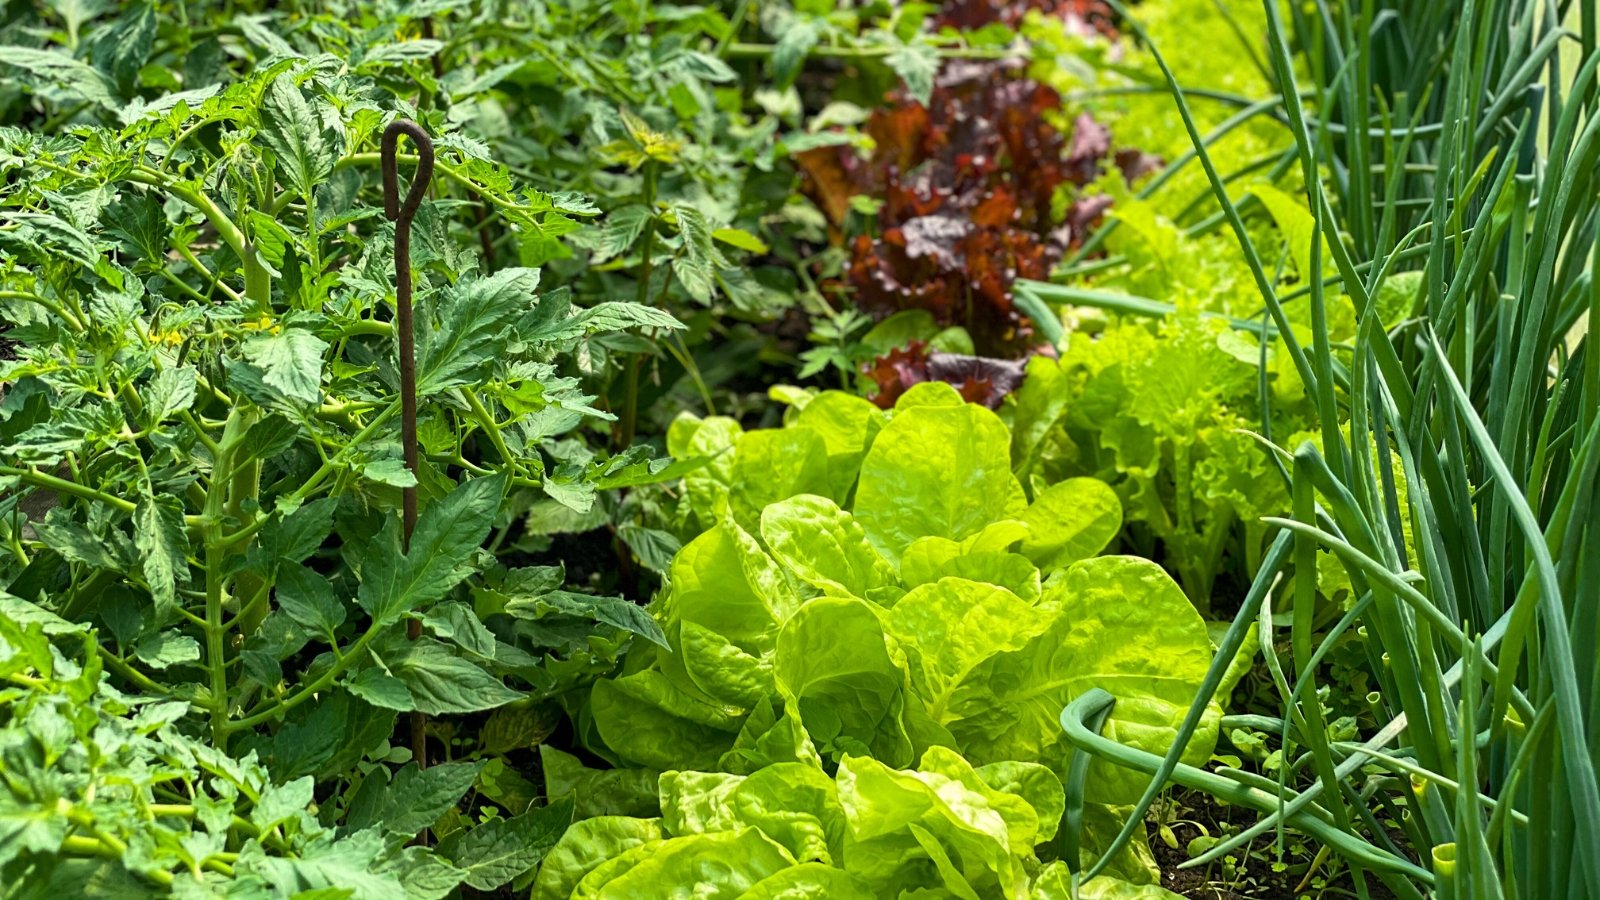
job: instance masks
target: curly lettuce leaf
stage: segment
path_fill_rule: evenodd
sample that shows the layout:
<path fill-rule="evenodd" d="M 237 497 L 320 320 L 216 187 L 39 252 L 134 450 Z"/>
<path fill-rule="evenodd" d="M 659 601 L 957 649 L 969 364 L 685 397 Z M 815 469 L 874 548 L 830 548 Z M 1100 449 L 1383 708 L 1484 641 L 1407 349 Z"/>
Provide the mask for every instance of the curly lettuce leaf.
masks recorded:
<path fill-rule="evenodd" d="M 667 900 L 681 896 L 685 886 L 693 886 L 696 900 L 736 900 L 758 883 L 796 863 L 782 847 L 754 827 L 737 831 L 697 834 L 637 846 L 591 870 L 577 885 L 569 897 L 576 900 Z"/>
<path fill-rule="evenodd" d="M 668 453 L 676 459 L 706 457 L 710 460 L 706 465 L 686 474 L 683 481 L 684 498 L 679 513 L 701 529 L 708 528 L 727 511 L 730 486 L 733 480 L 734 448 L 744 432 L 737 420 L 728 417 L 714 416 L 703 419 L 684 412 L 669 425 L 667 437 Z"/>
<path fill-rule="evenodd" d="M 890 896 L 936 883 L 957 897 L 1025 897 L 1029 879 L 1023 861 L 1032 856 L 1032 848 L 1039 839 L 1038 812 L 1022 797 L 993 789 L 962 757 L 945 748 L 932 748 L 924 758 L 921 771 L 898 771 L 874 759 L 850 757 L 840 763 L 837 788 L 848 822 L 844 867 L 874 888 L 879 896 Z"/>
<path fill-rule="evenodd" d="M 846 503 L 855 484 L 862 460 L 887 419 L 887 415 L 874 404 L 856 395 L 838 391 L 825 391 L 810 400 L 794 419 L 794 425 L 812 430 L 822 438 L 826 452 L 830 487 L 829 495 L 842 504 Z"/>
<path fill-rule="evenodd" d="M 1020 650 L 1049 627 L 1051 617 L 1002 587 L 959 578 L 949 577 L 913 589 L 884 616 L 887 631 L 905 649 L 914 687 L 930 715 L 937 721 L 946 722 L 949 705 L 975 670 L 997 654 Z"/>
<path fill-rule="evenodd" d="M 1113 556 L 1076 563 L 1045 600 L 1057 613 L 1047 629 L 1021 648 L 990 656 L 965 677 L 950 700 L 945 723 L 967 757 L 979 765 L 1009 760 L 1039 761 L 1063 775 L 1071 751 L 1061 736 L 1057 717 L 1068 701 L 1091 688 L 1100 686 L 1119 698 L 1103 732 L 1123 744 L 1161 754 L 1169 748 L 1211 661 L 1211 647 L 1205 624 L 1174 582 L 1156 565 L 1140 558 Z M 1146 783 L 1143 777 L 1097 760 L 1093 763 L 1086 796 L 1092 802 L 1125 803 L 1138 799 Z M 1189 744 L 1184 760 L 1204 764 L 1216 742 L 1217 723 L 1213 715 Z"/>
<path fill-rule="evenodd" d="M 598 816 L 575 821 L 564 833 L 542 862 L 532 888 L 531 900 L 567 900 L 584 877 L 604 863 L 643 845 L 659 843 L 667 837 L 658 819 L 620 816 Z"/>
<path fill-rule="evenodd" d="M 820 752 L 838 759 L 846 754 L 869 755 L 898 767 L 912 763 L 916 747 L 907 720 L 908 709 L 919 701 L 910 696 L 906 675 L 890 656 L 876 611 L 864 601 L 853 598 L 822 597 L 808 603 L 786 623 L 778 638 L 775 671 L 784 698 L 795 707 Z"/>
<path fill-rule="evenodd" d="M 648 669 L 621 677 L 597 681 L 591 689 L 588 711 L 596 733 L 615 757 L 629 764 L 662 770 L 683 768 L 712 769 L 723 753 L 732 748 L 746 711 L 687 691 L 657 669 Z"/>
<path fill-rule="evenodd" d="M 760 515 L 760 534 L 774 558 L 796 578 L 822 592 L 845 594 L 870 599 L 896 584 L 895 570 L 873 546 L 862 527 L 852 515 L 827 498 L 813 495 L 799 495 L 767 506 Z"/>
<path fill-rule="evenodd" d="M 763 510 L 767 505 L 801 494 L 830 494 L 829 454 L 823 436 L 810 428 L 797 427 L 751 431 L 740 438 L 734 460 L 729 498 L 730 514 L 743 528 L 756 531 Z"/>
<path fill-rule="evenodd" d="M 822 897 L 831 900 L 878 900 L 867 884 L 844 870 L 813 862 L 784 869 L 761 881 L 740 896 L 740 900 L 817 900 Z"/>
<path fill-rule="evenodd" d="M 892 421 L 879 433 L 863 462 L 853 511 L 871 541 L 888 560 L 896 563 L 914 539 L 931 535 L 958 541 L 1001 519 L 1007 518 L 1016 482 L 1010 471 L 1009 434 L 998 416 L 985 408 L 965 403 L 958 406 L 926 405 L 898 408 Z"/>
<path fill-rule="evenodd" d="M 1021 543 L 1020 552 L 1035 563 L 1045 574 L 1100 553 L 1116 536 L 1122 525 L 1122 506 L 1114 491 L 1103 482 L 1093 478 L 1078 477 L 1054 484 L 1037 494 L 1034 501 L 1019 517 L 1029 530 Z"/>
<path fill-rule="evenodd" d="M 669 772 L 661 778 L 661 799 L 664 826 L 674 835 L 710 833 L 753 827 L 784 847 L 795 860 L 832 864 L 843 848 L 845 821 L 834 781 L 819 768 L 801 763 L 779 763 L 747 775 L 698 772 Z"/>

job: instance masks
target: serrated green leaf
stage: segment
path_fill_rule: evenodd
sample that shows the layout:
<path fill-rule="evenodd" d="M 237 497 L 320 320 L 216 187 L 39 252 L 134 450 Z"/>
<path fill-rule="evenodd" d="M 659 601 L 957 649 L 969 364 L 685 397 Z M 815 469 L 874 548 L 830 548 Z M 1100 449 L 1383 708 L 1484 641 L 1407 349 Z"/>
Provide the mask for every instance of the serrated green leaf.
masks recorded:
<path fill-rule="evenodd" d="M 643 637 L 662 647 L 668 647 L 666 639 L 658 623 L 641 607 L 623 598 L 581 594 L 564 591 L 553 591 L 534 597 L 514 597 L 506 604 L 505 613 L 518 618 L 536 620 L 547 614 L 574 616 L 598 621 Z"/>
<path fill-rule="evenodd" d="M 511 819 L 495 820 L 469 830 L 457 846 L 455 863 L 467 872 L 465 883 L 484 891 L 495 889 L 535 866 L 556 843 L 572 821 L 574 806 L 571 798 L 556 800 L 548 806 L 536 808 Z"/>
<path fill-rule="evenodd" d="M 276 593 L 277 605 L 295 621 L 319 634 L 331 634 L 344 622 L 346 615 L 344 607 L 335 596 L 332 586 L 325 577 L 301 565 L 290 564 L 279 572 Z"/>
<path fill-rule="evenodd" d="M 135 546 L 140 550 L 140 563 L 144 578 L 159 611 L 171 610 L 177 605 L 176 587 L 188 582 L 188 567 L 186 559 L 188 546 L 181 507 L 171 498 L 157 498 L 147 494 L 138 502 L 133 515 Z"/>
<path fill-rule="evenodd" d="M 0 590 L 0 616 L 20 626 L 38 625 L 44 634 L 52 636 L 71 633 L 84 630 L 85 626 L 74 623 L 36 604 L 27 601 Z"/>
<path fill-rule="evenodd" d="M 418 336 L 417 389 L 419 397 L 475 381 L 487 364 L 503 353 L 508 341 L 507 326 L 521 314 L 531 309 L 534 293 L 539 283 L 538 269 L 512 268 L 499 271 L 486 278 L 465 281 L 445 291 L 438 302 L 439 326 L 436 334 L 424 332 Z"/>
<path fill-rule="evenodd" d="M 708 457 L 691 457 L 686 459 L 657 458 L 627 465 L 613 471 L 608 471 L 594 482 L 596 488 L 602 490 L 653 484 L 676 480 L 706 465 L 710 461 Z"/>
<path fill-rule="evenodd" d="M 244 344 L 244 356 L 261 371 L 264 382 L 287 397 L 306 404 L 314 404 L 320 401 L 322 365 L 328 344 L 310 332 L 299 328 L 286 328 L 276 334 L 256 338 Z"/>
<path fill-rule="evenodd" d="M 417 485 L 417 479 L 402 459 L 384 459 L 366 463 L 361 470 L 364 477 L 370 480 L 395 487 L 405 488 Z"/>
<path fill-rule="evenodd" d="M 43 543 L 69 561 L 85 564 L 99 569 L 120 570 L 129 564 L 116 552 L 117 546 L 90 531 L 74 520 L 67 510 L 57 507 L 49 510 L 43 519 L 32 523 L 33 529 Z"/>
<path fill-rule="evenodd" d="M 622 540 L 645 567 L 656 572 L 665 573 L 670 566 L 671 560 L 682 547 L 682 542 L 674 535 L 663 530 L 649 528 L 632 523 L 625 523 L 617 527 L 617 536 Z"/>
<path fill-rule="evenodd" d="M 788 24 L 774 47 L 771 58 L 771 73 L 775 88 L 783 89 L 793 85 L 810 51 L 817 43 L 820 37 L 820 30 L 812 19 L 798 18 Z"/>
<path fill-rule="evenodd" d="M 594 305 L 577 316 L 587 334 L 621 330 L 632 327 L 646 327 L 670 330 L 683 330 L 686 326 L 666 311 L 631 302 L 609 301 Z"/>
<path fill-rule="evenodd" d="M 200 645 L 193 637 L 171 630 L 147 633 L 136 642 L 133 648 L 135 658 L 154 669 L 163 669 L 176 665 L 195 663 L 200 660 Z"/>
<path fill-rule="evenodd" d="M 299 857 L 269 856 L 259 849 L 241 855 L 235 871 L 242 875 L 256 875 L 286 896 L 303 896 L 305 892 L 329 889 L 343 890 L 351 900 L 393 900 L 406 895 L 405 888 L 396 877 L 378 872 L 378 861 L 385 848 L 381 835 L 374 831 L 363 831 L 337 841 L 330 841 L 314 845 Z"/>
<path fill-rule="evenodd" d="M 414 762 L 401 769 L 380 796 L 377 803 L 353 810 L 346 827 L 354 831 L 378 827 L 396 836 L 411 837 L 430 827 L 470 790 L 482 766 L 482 762 L 448 762 L 421 769 Z"/>
<path fill-rule="evenodd" d="M 262 127 L 261 138 L 273 152 L 277 168 L 287 189 L 302 197 L 331 173 L 337 154 L 324 135 L 321 121 L 306 99 L 291 73 L 285 72 L 275 79 L 262 97 L 260 111 Z"/>
<path fill-rule="evenodd" d="M 770 249 L 768 245 L 756 236 L 742 229 L 727 227 L 713 230 L 711 234 L 713 238 L 731 246 L 757 254 L 767 254 Z"/>
<path fill-rule="evenodd" d="M 178 412 L 185 411 L 191 407 L 196 396 L 197 380 L 195 369 L 189 366 L 164 368 L 154 376 L 141 393 L 144 404 L 143 419 L 145 427 L 152 427 Z"/>
<path fill-rule="evenodd" d="M 406 642 L 398 657 L 392 661 L 391 670 L 405 685 L 412 699 L 412 709 L 432 715 L 461 714 L 493 709 L 522 698 L 524 694 L 509 688 L 474 662 L 453 655 L 446 646 L 434 640 L 425 637 L 414 641 Z"/>
<path fill-rule="evenodd" d="M 418 39 L 381 44 L 368 48 L 365 56 L 362 61 L 362 66 L 395 64 L 429 59 L 440 52 L 444 45 L 441 41 L 429 39 Z"/>
<path fill-rule="evenodd" d="M 422 625 L 433 633 L 456 644 L 469 652 L 485 658 L 494 658 L 497 641 L 467 605 L 456 602 L 444 602 L 433 607 L 424 614 Z"/>
<path fill-rule="evenodd" d="M 60 93 L 71 99 L 95 104 L 112 111 L 119 105 L 104 77 L 96 69 L 62 52 L 53 52 L 18 46 L 2 46 L 0 50 L 0 65 L 19 69 L 27 76 L 24 83 L 36 90 L 43 88 Z"/>
<path fill-rule="evenodd" d="M 90 52 L 98 69 L 113 81 L 121 97 L 131 97 L 137 85 L 137 74 L 149 58 L 156 33 L 156 17 L 152 4 L 147 1 L 127 5 L 122 16 L 115 22 L 100 31 L 92 43 Z"/>
<path fill-rule="evenodd" d="M 355 696 L 378 708 L 403 712 L 411 711 L 413 707 L 413 699 L 405 683 L 380 669 L 375 667 L 362 670 L 346 683 L 347 689 Z"/>
<path fill-rule="evenodd" d="M 285 516 L 274 516 L 262 529 L 251 551 L 251 566 L 266 571 L 277 564 L 302 562 L 316 552 L 331 533 L 337 498 L 327 497 L 308 503 Z"/>
<path fill-rule="evenodd" d="M 107 234 L 120 238 L 146 261 L 162 263 L 167 251 L 167 239 L 171 229 L 161 203 L 148 194 L 130 194 L 108 210 Z"/>
<path fill-rule="evenodd" d="M 621 207 L 608 213 L 602 227 L 602 240 L 592 260 L 597 264 L 626 253 L 638 239 L 646 226 L 654 217 L 653 211 L 642 205 L 634 204 Z"/>
<path fill-rule="evenodd" d="M 476 553 L 497 515 L 505 487 L 502 475 L 468 480 L 421 513 L 408 553 L 383 554 L 365 565 L 357 600 L 379 626 L 395 621 L 402 615 L 440 597 L 472 571 L 467 562 Z"/>
<path fill-rule="evenodd" d="M 251 822 L 262 831 L 267 831 L 307 810 L 313 800 L 314 779 L 308 775 L 280 785 L 269 784 L 262 791 L 251 812 Z"/>
<path fill-rule="evenodd" d="M 904 82 L 910 97 L 925 105 L 930 103 L 934 78 L 939 68 L 939 57 L 935 48 L 925 43 L 916 42 L 899 45 L 885 57 L 885 62 Z"/>

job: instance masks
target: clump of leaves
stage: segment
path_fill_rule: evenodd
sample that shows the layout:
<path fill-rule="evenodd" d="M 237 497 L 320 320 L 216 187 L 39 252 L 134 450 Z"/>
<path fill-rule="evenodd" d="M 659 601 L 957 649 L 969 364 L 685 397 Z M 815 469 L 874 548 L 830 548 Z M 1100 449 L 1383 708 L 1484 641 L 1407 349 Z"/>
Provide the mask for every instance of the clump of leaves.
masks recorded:
<path fill-rule="evenodd" d="M 192 727 L 190 702 L 178 698 L 125 693 L 111 685 L 102 650 L 87 629 L 2 593 L 5 614 L 0 619 L 0 754 L 7 776 L 0 797 L 6 840 L 0 846 L 0 878 L 21 897 L 82 896 L 149 896 L 155 890 L 186 896 L 303 896 L 305 891 L 332 890 L 349 897 L 442 897 L 462 884 L 492 890 L 533 865 L 551 848 L 573 817 L 570 801 L 504 814 L 485 808 L 485 823 L 471 832 L 450 835 L 437 851 L 409 844 L 416 832 L 453 810 L 486 766 L 482 761 L 453 762 L 420 770 L 413 764 L 399 769 L 390 783 L 383 740 L 394 714 L 383 717 L 341 693 L 315 722 L 285 726 L 270 755 L 229 755 Z M 329 770 L 365 772 L 348 793 L 318 791 Z"/>
<path fill-rule="evenodd" d="M 899 92 L 888 107 L 875 111 L 862 129 L 874 148 L 867 159 L 845 146 L 812 148 L 797 155 L 807 191 L 839 231 L 858 230 L 848 241 L 851 256 L 840 286 L 858 306 L 880 315 L 913 308 L 930 311 L 940 325 L 964 327 L 980 355 L 1015 358 L 1039 343 L 1032 326 L 1013 301 L 1012 284 L 1019 278 L 1042 279 L 1108 204 L 1081 191 L 1118 163 L 1132 169 L 1145 164 L 1140 154 L 1113 156 L 1109 132 L 1084 114 L 1065 133 L 1050 123 L 1062 115 L 1060 95 L 1026 76 L 1019 60 L 984 61 L 952 60 L 943 65 L 927 104 Z M 851 227 L 864 217 L 866 227 Z"/>
<path fill-rule="evenodd" d="M 636 651 L 618 676 L 598 681 L 573 718 L 587 749 L 620 769 L 590 777 L 677 770 L 660 780 L 660 828 L 629 825 L 627 845 L 610 844 L 612 818 L 574 827 L 585 867 L 560 876 L 550 897 L 565 897 L 583 879 L 626 878 L 645 844 L 698 856 L 718 842 L 671 843 L 697 834 L 753 828 L 788 851 L 772 856 L 773 869 L 815 862 L 834 869 L 844 896 L 875 896 L 950 885 L 940 852 L 963 857 L 963 878 L 1017 892 L 1039 867 L 1030 857 L 1040 834 L 981 854 L 956 854 L 942 838 L 919 843 L 905 824 L 884 823 L 882 838 L 900 850 L 875 853 L 856 819 L 842 832 L 828 830 L 830 800 L 895 805 L 900 785 L 960 782 L 981 793 L 980 782 L 955 772 L 1025 772 L 1042 796 L 1055 796 L 1070 762 L 1057 719 L 1062 705 L 1092 684 L 1114 679 L 1126 692 L 1107 729 L 1154 750 L 1164 750 L 1212 657 L 1207 627 L 1176 585 L 1154 563 L 1130 557 L 1097 556 L 1121 527 L 1121 505 L 1108 485 L 1088 477 L 1025 488 L 1013 470 L 1016 435 L 1044 424 L 1022 416 L 1015 429 L 941 382 L 914 386 L 888 412 L 846 391 L 788 393 L 793 405 L 784 428 L 746 431 L 727 417 L 681 417 L 668 436 L 674 454 L 715 458 L 683 479 L 684 533 L 692 536 L 672 562 L 668 587 L 650 607 L 670 649 Z M 1091 776 L 1088 818 L 1107 822 L 1143 788 L 1137 777 L 1105 766 Z M 747 804 L 730 800 L 729 813 L 679 824 L 673 810 L 718 808 L 744 785 L 763 792 L 763 815 L 746 821 Z M 597 783 L 575 793 L 595 815 L 620 814 Z M 1148 883 L 1147 854 L 1132 852 L 1116 871 L 1117 878 Z M 811 816 L 824 822 L 816 840 L 795 846 L 788 825 Z M 1190 750 L 1200 755 L 1217 725 L 1213 714 Z M 544 882 L 568 864 L 552 861 L 539 878 Z M 905 812 L 925 827 L 920 801 Z M 1040 806 L 1037 822 L 1058 818 Z"/>
<path fill-rule="evenodd" d="M 20 345 L 0 367 L 0 524 L 3 621 L 44 622 L 46 635 L 5 633 L 11 685 L 0 729 L 34 780 L 7 780 L 8 804 L 43 820 L 4 862 L 39 872 L 61 858 L 114 857 L 125 871 L 162 886 L 176 879 L 262 879 L 283 894 L 356 882 L 361 896 L 390 895 L 389 861 L 427 854 L 402 848 L 416 832 L 442 821 L 472 787 L 483 799 L 465 828 L 441 829 L 437 897 L 460 881 L 487 890 L 522 875 L 542 853 L 504 853 L 566 823 L 524 818 L 537 792 L 512 790 L 487 764 L 540 739 L 511 712 L 584 686 L 614 665 L 634 638 L 664 640 L 656 625 L 625 599 L 564 591 L 562 571 L 495 555 L 522 530 L 521 510 L 545 500 L 578 515 L 591 511 L 606 488 L 650 482 L 663 468 L 640 450 L 605 456 L 580 438 L 611 419 L 574 374 L 571 359 L 642 326 L 664 333 L 682 326 L 662 311 L 618 300 L 578 309 L 564 290 L 540 292 L 537 268 L 486 270 L 448 195 L 420 206 L 415 242 L 420 465 L 414 474 L 401 460 L 390 230 L 379 204 L 377 134 L 405 105 L 370 76 L 287 55 L 244 80 L 139 110 L 120 126 L 81 125 L 58 137 L 0 128 L 0 160 L 15 160 L 0 191 L 0 264 L 8 295 L 0 319 Z M 436 168 L 454 189 L 495 206 L 513 229 L 558 229 L 594 212 L 581 197 L 526 189 L 470 139 L 443 133 Z M 398 714 L 463 715 L 493 712 L 502 724 L 463 741 L 467 768 L 401 769 L 387 742 Z M 423 501 L 414 535 L 403 540 L 398 506 L 407 486 Z M 383 805 L 384 793 L 430 800 L 409 812 Z M 95 675 L 56 690 L 73 665 Z M 156 816 L 159 853 L 138 827 Z M 188 813 L 148 812 L 148 805 L 187 805 Z M 43 75 L 29 87 L 42 93 L 59 87 Z M 61 692 L 87 706 L 68 715 Z"/>

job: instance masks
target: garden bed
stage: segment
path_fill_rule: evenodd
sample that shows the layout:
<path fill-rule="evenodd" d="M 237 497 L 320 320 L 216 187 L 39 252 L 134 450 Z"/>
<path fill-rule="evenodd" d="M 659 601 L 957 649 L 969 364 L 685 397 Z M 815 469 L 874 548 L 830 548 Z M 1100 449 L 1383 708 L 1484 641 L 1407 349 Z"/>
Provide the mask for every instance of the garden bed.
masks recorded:
<path fill-rule="evenodd" d="M 1582 2 L 1291 4 L 1192 0 L 903 3 L 170 2 L 8 8 L 0 25 L 0 895 L 593 900 L 600 898 L 1397 898 L 1600 896 L 1600 794 L 1590 742 L 1600 548 L 1600 366 L 1587 326 L 1600 311 L 1598 21 Z"/>

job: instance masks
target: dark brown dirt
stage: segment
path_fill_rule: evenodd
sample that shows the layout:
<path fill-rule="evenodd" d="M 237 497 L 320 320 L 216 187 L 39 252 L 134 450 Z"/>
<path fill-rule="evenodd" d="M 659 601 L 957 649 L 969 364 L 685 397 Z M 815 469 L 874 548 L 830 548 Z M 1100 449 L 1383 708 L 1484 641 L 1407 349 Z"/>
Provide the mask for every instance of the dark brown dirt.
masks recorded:
<path fill-rule="evenodd" d="M 1203 832 L 1191 822 L 1201 822 L 1213 838 L 1241 830 L 1256 821 L 1256 812 L 1220 803 L 1199 792 L 1181 792 L 1173 797 L 1183 808 L 1183 820 L 1171 825 L 1180 847 L 1170 848 L 1160 837 L 1158 825 L 1147 823 L 1149 841 L 1162 877 L 1162 886 L 1182 896 L 1199 900 L 1285 900 L 1302 896 L 1357 897 L 1351 873 L 1333 856 L 1316 873 L 1327 879 L 1320 890 L 1315 886 L 1299 887 L 1315 854 L 1315 847 L 1303 848 L 1298 858 L 1287 853 L 1282 861 L 1288 865 L 1284 871 L 1274 871 L 1274 854 L 1271 835 L 1265 835 L 1250 846 L 1230 854 L 1236 862 L 1230 871 L 1219 864 L 1191 869 L 1178 868 L 1191 857 L 1184 848 Z M 1367 886 L 1371 900 L 1395 900 L 1395 894 L 1370 874 L 1366 876 Z"/>

